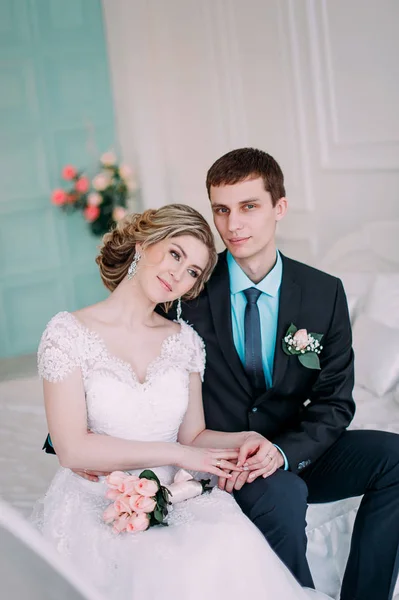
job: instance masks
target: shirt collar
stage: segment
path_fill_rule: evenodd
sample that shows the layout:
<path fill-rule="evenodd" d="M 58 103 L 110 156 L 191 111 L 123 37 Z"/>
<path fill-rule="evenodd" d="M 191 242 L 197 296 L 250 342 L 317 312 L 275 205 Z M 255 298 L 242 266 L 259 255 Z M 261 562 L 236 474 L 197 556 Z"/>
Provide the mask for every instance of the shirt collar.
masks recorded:
<path fill-rule="evenodd" d="M 230 283 L 230 291 L 233 295 L 241 292 L 248 288 L 253 287 L 268 295 L 268 296 L 275 297 L 279 290 L 282 278 L 282 260 L 279 252 L 277 249 L 276 256 L 276 263 L 272 269 L 258 284 L 254 284 L 248 277 L 237 263 L 231 254 L 227 251 L 227 261 Z"/>

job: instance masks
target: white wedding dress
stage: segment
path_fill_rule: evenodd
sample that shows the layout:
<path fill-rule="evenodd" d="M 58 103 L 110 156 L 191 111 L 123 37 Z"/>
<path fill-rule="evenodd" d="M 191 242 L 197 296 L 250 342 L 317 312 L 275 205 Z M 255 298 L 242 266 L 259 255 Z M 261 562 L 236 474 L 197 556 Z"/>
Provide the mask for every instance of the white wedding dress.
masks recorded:
<path fill-rule="evenodd" d="M 46 539 L 101 591 L 106 600 L 213 600 L 253 598 L 257 600 L 301 600 L 326 598 L 322 593 L 302 589 L 272 550 L 259 531 L 242 512 L 231 495 L 216 488 L 211 492 L 172 506 L 168 517 L 169 527 L 154 527 L 144 532 L 114 534 L 111 527 L 102 521 L 102 513 L 110 501 L 105 499 L 106 482 L 89 482 L 65 468 L 60 468 L 35 512 L 34 521 Z M 138 441 L 176 442 L 178 431 L 188 404 L 189 373 L 204 371 L 205 353 L 202 340 L 190 326 L 182 321 L 180 332 L 165 339 L 160 356 L 149 365 L 145 382 L 140 384 L 130 365 L 110 354 L 100 336 L 83 325 L 71 313 L 63 312 L 57 314 L 49 323 L 43 335 L 38 352 L 39 374 L 51 382 L 60 381 L 75 368 L 81 369 L 86 395 L 88 427 L 95 432 Z M 165 485 L 171 483 L 176 469 L 167 466 L 153 469 Z"/>

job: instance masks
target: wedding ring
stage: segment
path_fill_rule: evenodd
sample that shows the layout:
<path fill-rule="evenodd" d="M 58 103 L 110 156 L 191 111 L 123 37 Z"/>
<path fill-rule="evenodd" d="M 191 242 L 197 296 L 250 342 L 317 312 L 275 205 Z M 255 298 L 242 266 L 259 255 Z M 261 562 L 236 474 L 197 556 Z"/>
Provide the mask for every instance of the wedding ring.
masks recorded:
<path fill-rule="evenodd" d="M 216 465 L 219 469 L 221 466 L 221 459 L 217 459 L 216 464 Z"/>

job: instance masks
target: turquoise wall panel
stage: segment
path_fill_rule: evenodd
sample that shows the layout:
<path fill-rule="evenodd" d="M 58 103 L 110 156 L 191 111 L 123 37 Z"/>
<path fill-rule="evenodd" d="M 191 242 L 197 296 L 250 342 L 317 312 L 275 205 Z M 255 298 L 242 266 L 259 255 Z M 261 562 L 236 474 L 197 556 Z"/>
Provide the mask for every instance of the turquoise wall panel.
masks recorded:
<path fill-rule="evenodd" d="M 60 310 L 73 310 L 104 298 L 107 293 L 101 282 L 94 259 L 100 240 L 92 236 L 81 214 L 67 216 L 50 204 L 51 190 L 60 185 L 60 170 L 65 163 L 72 163 L 91 172 L 96 168 L 99 155 L 111 147 L 116 147 L 113 109 L 101 4 L 99 0 L 0 0 L 0 247 L 0 358 L 35 352 L 41 333 L 50 317 Z"/>

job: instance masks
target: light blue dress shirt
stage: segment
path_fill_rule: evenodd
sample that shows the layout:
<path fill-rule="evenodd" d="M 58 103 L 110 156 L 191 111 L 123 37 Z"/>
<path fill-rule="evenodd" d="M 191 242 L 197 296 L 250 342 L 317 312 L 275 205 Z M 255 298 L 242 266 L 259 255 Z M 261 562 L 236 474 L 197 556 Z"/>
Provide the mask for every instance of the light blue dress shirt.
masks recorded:
<path fill-rule="evenodd" d="M 227 262 L 229 274 L 232 324 L 232 330 L 235 347 L 242 363 L 245 364 L 245 337 L 244 318 L 247 301 L 243 292 L 252 286 L 262 292 L 257 303 L 259 309 L 261 329 L 262 361 L 267 389 L 272 386 L 273 368 L 277 330 L 280 291 L 283 269 L 282 260 L 279 252 L 277 251 L 277 258 L 273 269 L 258 284 L 254 284 L 243 271 L 229 252 L 227 254 Z M 288 470 L 288 461 L 283 451 L 277 446 L 285 460 L 284 469 Z"/>

